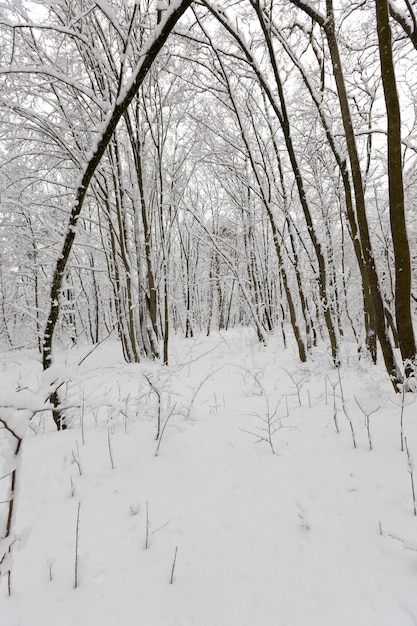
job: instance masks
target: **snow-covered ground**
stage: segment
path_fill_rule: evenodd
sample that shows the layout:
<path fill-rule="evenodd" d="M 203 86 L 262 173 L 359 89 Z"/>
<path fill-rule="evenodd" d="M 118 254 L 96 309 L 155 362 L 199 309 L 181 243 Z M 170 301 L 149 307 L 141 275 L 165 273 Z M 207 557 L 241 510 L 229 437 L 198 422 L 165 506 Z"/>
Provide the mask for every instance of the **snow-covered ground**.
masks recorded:
<path fill-rule="evenodd" d="M 278 337 L 272 339 L 267 347 L 260 346 L 251 330 L 244 329 L 173 342 L 169 369 L 150 362 L 135 365 L 124 364 L 118 344 L 105 342 L 79 364 L 90 349 L 80 347 L 63 354 L 52 375 L 62 377 L 61 396 L 72 418 L 71 429 L 56 433 L 49 413 L 36 413 L 23 443 L 12 562 L 12 595 L 7 594 L 7 576 L 0 580 L 0 626 L 409 626 L 417 623 L 417 518 L 413 513 L 410 467 L 406 452 L 401 450 L 401 412 L 411 460 L 417 457 L 417 407 L 414 394 L 395 395 L 383 370 L 357 359 L 354 347 L 344 346 L 341 373 L 333 369 L 325 351 L 301 366 L 293 350 L 284 350 Z M 43 376 L 33 355 L 9 352 L 0 355 L 3 405 L 17 387 L 44 388 Z M 1 447 L 6 457 L 10 441 L 3 428 Z M 8 476 L 2 480 L 1 500 L 7 499 Z M 158 413 L 163 434 L 156 441 Z"/>

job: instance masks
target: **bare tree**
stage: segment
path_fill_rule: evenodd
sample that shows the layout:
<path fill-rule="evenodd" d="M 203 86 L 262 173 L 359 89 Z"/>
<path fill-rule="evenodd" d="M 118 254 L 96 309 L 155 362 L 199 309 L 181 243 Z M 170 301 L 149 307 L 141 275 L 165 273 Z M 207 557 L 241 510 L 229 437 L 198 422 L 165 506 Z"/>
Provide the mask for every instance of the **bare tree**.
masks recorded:
<path fill-rule="evenodd" d="M 73 205 L 70 214 L 68 225 L 61 252 L 58 258 L 53 275 L 50 293 L 50 308 L 46 323 L 42 345 L 42 362 L 45 370 L 52 365 L 52 347 L 55 330 L 59 315 L 61 290 L 67 266 L 76 235 L 78 221 L 91 181 L 112 138 L 117 125 L 137 93 L 157 56 L 175 25 L 179 19 L 190 5 L 192 0 L 178 0 L 171 4 L 160 24 L 143 47 L 140 58 L 135 67 L 131 76 L 123 86 L 122 81 L 122 71 L 120 75 L 120 81 L 117 98 L 112 105 L 100 130 L 96 144 L 80 175 L 80 181 L 75 192 Z M 65 427 L 62 414 L 59 410 L 59 400 L 57 391 L 50 397 L 54 407 L 53 416 L 58 429 Z M 126 46 L 130 36 L 129 32 L 126 41 Z"/>

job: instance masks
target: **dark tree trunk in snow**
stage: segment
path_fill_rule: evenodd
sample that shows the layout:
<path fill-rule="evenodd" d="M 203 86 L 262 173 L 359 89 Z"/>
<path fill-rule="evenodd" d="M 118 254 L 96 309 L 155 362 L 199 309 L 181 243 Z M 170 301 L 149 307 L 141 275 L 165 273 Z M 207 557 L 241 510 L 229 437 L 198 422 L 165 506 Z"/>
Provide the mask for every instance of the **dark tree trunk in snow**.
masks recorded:
<path fill-rule="evenodd" d="M 376 9 L 377 27 L 382 80 L 387 114 L 387 146 L 390 216 L 391 230 L 395 262 L 395 303 L 396 325 L 400 350 L 405 366 L 406 376 L 413 372 L 412 365 L 415 359 L 416 348 L 411 313 L 411 272 L 410 253 L 407 234 L 405 215 L 401 144 L 401 123 L 400 110 L 392 52 L 392 40 L 389 19 L 389 8 L 387 0 L 376 0 Z"/>
<path fill-rule="evenodd" d="M 80 183 L 76 189 L 74 202 L 71 211 L 65 239 L 54 271 L 50 293 L 50 309 L 47 320 L 42 345 L 42 362 L 44 370 L 52 366 L 52 346 L 54 334 L 60 311 L 60 296 L 64 276 L 74 242 L 78 221 L 90 183 L 99 164 L 112 138 L 116 127 L 141 86 L 157 56 L 177 22 L 191 4 L 193 0 L 184 0 L 175 3 L 166 13 L 162 22 L 157 27 L 156 32 L 150 42 L 146 47 L 137 67 L 133 73 L 130 83 L 123 96 L 119 96 L 103 128 L 101 136 L 91 157 L 85 166 Z M 58 431 L 62 428 L 62 417 L 57 407 L 58 396 L 54 394 L 50 401 L 55 407 L 53 415 Z"/>
<path fill-rule="evenodd" d="M 365 194 L 363 181 L 346 84 L 341 62 L 332 0 L 326 0 L 326 15 L 321 14 L 309 3 L 302 0 L 291 0 L 293 4 L 307 13 L 323 30 L 326 36 L 330 54 L 342 118 L 347 150 L 351 167 L 357 222 L 362 251 L 364 290 L 372 322 L 382 350 L 385 366 L 395 390 L 399 392 L 399 386 L 402 382 L 402 376 L 395 357 L 392 345 L 389 339 L 385 321 L 384 307 L 379 280 L 372 248 L 366 209 Z"/>

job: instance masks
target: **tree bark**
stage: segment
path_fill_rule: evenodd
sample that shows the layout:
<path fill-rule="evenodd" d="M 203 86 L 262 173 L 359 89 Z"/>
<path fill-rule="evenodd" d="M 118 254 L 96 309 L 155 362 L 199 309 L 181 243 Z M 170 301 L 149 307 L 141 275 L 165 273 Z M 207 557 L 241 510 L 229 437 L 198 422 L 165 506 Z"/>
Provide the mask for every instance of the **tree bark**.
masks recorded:
<path fill-rule="evenodd" d="M 395 5 L 395 3 L 389 0 L 389 11 L 392 18 L 400 25 L 404 32 L 410 40 L 415 49 L 417 50 L 417 11 L 414 12 L 411 2 L 408 0 L 405 1 L 410 16 L 410 20 L 408 20 L 405 14 L 398 10 L 398 9 Z"/>
<path fill-rule="evenodd" d="M 80 178 L 80 182 L 76 190 L 74 202 L 70 214 L 68 226 L 61 253 L 58 258 L 53 275 L 50 293 L 50 308 L 43 337 L 42 348 L 42 363 L 44 370 L 52 366 L 52 346 L 54 334 L 60 311 L 60 295 L 64 276 L 76 234 L 77 224 L 89 186 L 96 170 L 110 142 L 114 132 L 121 118 L 137 93 L 157 56 L 177 22 L 191 4 L 193 0 L 182 0 L 174 3 L 166 13 L 165 18 L 157 27 L 150 43 L 143 53 L 124 94 L 117 99 L 104 125 L 101 136 Z M 54 420 L 58 429 L 62 429 L 62 418 L 56 406 L 57 397 L 53 397 L 50 401 L 54 403 Z"/>
<path fill-rule="evenodd" d="M 375 4 L 382 80 L 387 114 L 387 147 L 390 220 L 395 262 L 395 303 L 396 325 L 400 350 L 405 366 L 406 377 L 412 374 L 416 351 L 415 340 L 411 312 L 411 270 L 410 253 L 406 227 L 403 180 L 401 143 L 401 124 L 400 107 L 397 89 L 392 50 L 392 39 L 389 21 L 389 6 L 387 0 L 376 0 Z"/>
<path fill-rule="evenodd" d="M 399 386 L 402 382 L 402 375 L 397 363 L 387 330 L 385 322 L 384 306 L 372 248 L 366 211 L 366 206 L 363 181 L 348 97 L 341 61 L 335 25 L 333 6 L 332 0 L 326 0 L 326 16 L 322 15 L 309 3 L 304 0 L 290 0 L 293 4 L 301 9 L 313 19 L 324 30 L 329 48 L 341 112 L 344 131 L 351 170 L 356 208 L 356 215 L 362 250 L 363 274 L 365 278 L 364 291 L 366 300 L 370 307 L 372 323 L 380 343 L 386 369 L 389 375 L 395 391 L 399 391 Z"/>

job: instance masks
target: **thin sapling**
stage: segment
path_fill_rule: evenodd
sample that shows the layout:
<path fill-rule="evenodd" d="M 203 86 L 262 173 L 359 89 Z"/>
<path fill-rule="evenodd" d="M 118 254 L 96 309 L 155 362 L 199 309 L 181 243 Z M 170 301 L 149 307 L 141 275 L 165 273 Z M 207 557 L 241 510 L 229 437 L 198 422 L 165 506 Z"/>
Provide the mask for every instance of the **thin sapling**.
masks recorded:
<path fill-rule="evenodd" d="M 405 449 L 407 454 L 408 466 L 408 471 L 410 475 L 411 486 L 413 506 L 413 510 L 414 516 L 417 516 L 417 505 L 415 488 L 414 481 L 414 465 L 413 460 L 410 454 L 407 442 L 407 438 L 404 436 L 404 441 Z"/>
<path fill-rule="evenodd" d="M 174 579 L 174 575 L 176 564 L 178 548 L 176 545 L 172 566 L 171 569 L 170 583 L 172 586 Z"/>

